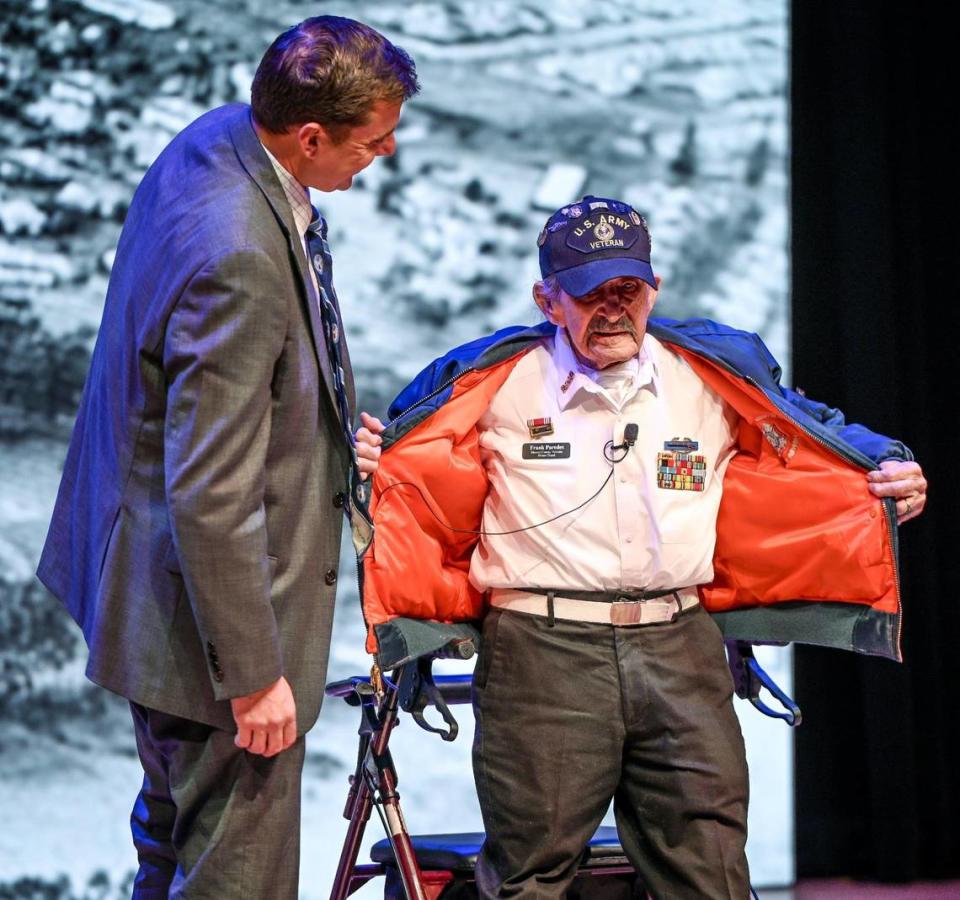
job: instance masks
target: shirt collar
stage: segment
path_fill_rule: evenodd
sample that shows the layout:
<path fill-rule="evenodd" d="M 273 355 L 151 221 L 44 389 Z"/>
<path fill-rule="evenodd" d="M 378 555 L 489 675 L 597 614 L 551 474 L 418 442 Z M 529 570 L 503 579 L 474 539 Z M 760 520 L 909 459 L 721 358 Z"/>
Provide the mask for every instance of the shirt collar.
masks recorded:
<path fill-rule="evenodd" d="M 260 143 L 266 153 L 277 175 L 279 181 L 290 206 L 299 235 L 302 239 L 315 214 L 310 202 L 309 192 L 274 156 L 264 144 Z"/>
<path fill-rule="evenodd" d="M 597 371 L 581 363 L 575 355 L 565 328 L 557 327 L 552 356 L 557 382 L 556 386 L 558 402 L 561 411 L 568 408 L 580 391 L 609 397 L 608 392 L 594 380 Z M 632 397 L 640 390 L 649 386 L 655 393 L 659 393 L 659 367 L 656 354 L 658 349 L 656 340 L 646 333 L 640 349 L 633 359 L 636 363 L 636 368 L 632 376 L 633 382 L 631 388 L 625 393 L 624 402 Z"/>

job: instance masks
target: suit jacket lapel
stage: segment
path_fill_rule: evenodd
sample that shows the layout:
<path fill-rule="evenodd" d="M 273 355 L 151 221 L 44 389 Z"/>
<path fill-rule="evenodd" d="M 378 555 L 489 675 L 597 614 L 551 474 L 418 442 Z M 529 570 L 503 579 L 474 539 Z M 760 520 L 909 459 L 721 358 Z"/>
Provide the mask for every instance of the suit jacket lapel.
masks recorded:
<path fill-rule="evenodd" d="M 294 222 L 292 211 L 271 163 L 264 150 L 254 129 L 249 108 L 244 114 L 236 117 L 230 124 L 230 133 L 240 162 L 265 196 L 286 236 L 291 255 L 295 262 L 302 298 L 307 308 L 314 350 L 332 407 L 336 413 L 337 407 L 331 361 L 328 356 L 317 299 L 308 269 L 302 241 Z"/>

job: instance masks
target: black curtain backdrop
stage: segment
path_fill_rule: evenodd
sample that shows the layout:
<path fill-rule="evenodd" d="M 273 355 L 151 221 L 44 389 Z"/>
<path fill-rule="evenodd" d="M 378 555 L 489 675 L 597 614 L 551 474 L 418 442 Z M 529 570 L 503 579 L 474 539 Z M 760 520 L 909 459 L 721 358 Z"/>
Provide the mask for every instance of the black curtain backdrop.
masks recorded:
<path fill-rule="evenodd" d="M 792 6 L 792 257 L 793 381 L 812 396 L 843 408 L 848 418 L 904 440 L 914 451 L 931 484 L 927 512 L 900 529 L 904 664 L 808 647 L 796 649 L 796 693 L 805 718 L 796 735 L 797 860 L 799 877 L 845 875 L 886 882 L 960 876 L 960 546 L 958 539 L 960 451 L 957 435 L 960 350 L 956 343 L 960 297 L 960 216 L 957 65 L 960 48 L 942 7 L 796 0 Z"/>

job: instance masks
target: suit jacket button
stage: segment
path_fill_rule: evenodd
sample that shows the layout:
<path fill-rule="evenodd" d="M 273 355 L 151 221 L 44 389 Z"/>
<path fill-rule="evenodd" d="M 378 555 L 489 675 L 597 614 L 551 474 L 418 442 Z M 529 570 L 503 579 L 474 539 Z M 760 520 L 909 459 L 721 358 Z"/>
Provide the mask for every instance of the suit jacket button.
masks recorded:
<path fill-rule="evenodd" d="M 325 583 L 328 585 L 332 585 L 336 582 L 337 576 L 337 572 L 333 569 L 328 569 L 325 575 Z"/>
<path fill-rule="evenodd" d="M 333 496 L 333 505 L 337 508 L 342 508 L 344 504 L 345 500 L 345 492 L 339 491 Z"/>
<path fill-rule="evenodd" d="M 224 675 L 222 671 L 218 667 L 213 673 L 214 680 L 218 683 L 222 683 L 224 679 Z"/>

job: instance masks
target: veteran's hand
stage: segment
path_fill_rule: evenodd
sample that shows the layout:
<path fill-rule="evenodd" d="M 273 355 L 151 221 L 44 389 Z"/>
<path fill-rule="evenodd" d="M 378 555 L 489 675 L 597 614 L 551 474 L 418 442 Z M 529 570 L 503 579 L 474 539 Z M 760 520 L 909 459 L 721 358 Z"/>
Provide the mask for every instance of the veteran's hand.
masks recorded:
<path fill-rule="evenodd" d="M 921 468 L 916 462 L 887 460 L 879 464 L 879 469 L 867 473 L 868 488 L 877 497 L 896 497 L 896 507 L 899 525 L 919 515 L 926 504 L 927 482 L 923 475 Z"/>
<path fill-rule="evenodd" d="M 356 442 L 355 447 L 360 475 L 364 480 L 378 469 L 381 451 L 382 437 L 380 436 L 386 426 L 376 417 L 361 411 L 360 416 L 362 427 L 358 429 L 355 435 Z"/>
<path fill-rule="evenodd" d="M 249 695 L 231 699 L 232 713 L 238 730 L 234 742 L 236 746 L 255 754 L 271 757 L 290 747 L 296 741 L 296 707 L 291 688 L 282 675 L 278 680 L 268 687 Z"/>

